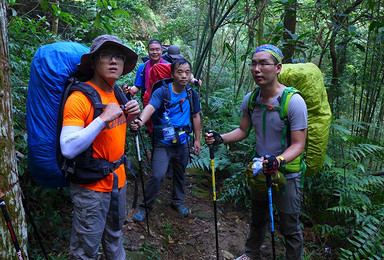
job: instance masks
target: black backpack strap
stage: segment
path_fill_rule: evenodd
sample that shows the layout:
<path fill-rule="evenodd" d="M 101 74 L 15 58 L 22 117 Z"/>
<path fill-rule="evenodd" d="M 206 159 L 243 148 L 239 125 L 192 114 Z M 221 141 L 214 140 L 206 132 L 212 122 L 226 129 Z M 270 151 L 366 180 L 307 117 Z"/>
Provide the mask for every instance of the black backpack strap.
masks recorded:
<path fill-rule="evenodd" d="M 107 105 L 102 104 L 101 98 L 99 94 L 95 88 L 90 85 L 83 82 L 76 82 L 76 84 L 74 84 L 69 88 L 70 93 L 74 91 L 80 91 L 89 98 L 94 108 L 94 114 L 93 119 L 97 118 L 103 111 L 106 106 Z"/>
<path fill-rule="evenodd" d="M 98 117 L 103 111 L 106 106 L 102 104 L 100 95 L 98 93 L 93 87 L 88 84 L 81 82 L 74 77 L 72 77 L 67 80 L 66 86 L 63 93 L 60 105 L 60 109 L 58 119 L 56 135 L 58 149 L 56 149 L 57 159 L 59 165 L 64 165 L 66 159 L 62 156 L 60 146 L 60 136 L 62 128 L 64 108 L 67 100 L 70 95 L 73 91 L 79 91 L 89 98 L 94 108 L 94 118 Z M 92 144 L 84 153 L 91 156 L 93 155 L 93 149 Z"/>
<path fill-rule="evenodd" d="M 173 79 L 169 78 L 165 78 L 167 79 L 162 79 L 158 81 L 157 81 L 153 84 L 151 92 L 151 96 L 153 95 L 154 91 L 155 91 L 160 88 L 162 88 L 163 98 L 163 105 L 159 107 L 151 117 L 153 123 L 155 124 L 159 124 L 160 119 L 165 110 L 169 108 L 170 98 L 171 100 L 171 95 L 168 86 L 169 83 L 173 82 Z"/>
<path fill-rule="evenodd" d="M 120 105 L 125 105 L 129 101 L 127 97 L 123 92 L 121 88 L 119 86 L 115 85 L 114 89 L 114 93 L 116 98 Z"/>
<path fill-rule="evenodd" d="M 74 174 L 74 168 L 79 159 L 82 165 L 95 165 L 94 163 L 96 159 L 93 156 L 93 144 L 90 145 L 85 151 L 81 153 L 72 160 L 67 159 L 62 156 L 60 146 L 60 137 L 62 126 L 63 119 L 63 115 L 65 104 L 68 98 L 73 91 L 79 91 L 83 93 L 91 102 L 94 109 L 94 114 L 93 119 L 99 116 L 103 111 L 106 106 L 102 104 L 101 98 L 97 90 L 90 85 L 79 81 L 75 78 L 70 78 L 67 83 L 67 86 L 64 91 L 61 102 L 59 115 L 57 127 L 57 160 L 60 168 L 67 174 L 73 172 Z M 75 176 L 73 180 L 77 181 Z"/>
<path fill-rule="evenodd" d="M 192 132 L 194 132 L 193 116 L 194 106 L 194 99 L 198 97 L 197 96 L 194 92 L 191 86 L 189 85 L 186 86 L 187 95 L 190 106 L 190 122 L 191 124 Z"/>
<path fill-rule="evenodd" d="M 141 77 L 143 77 L 143 85 L 141 90 L 141 94 L 140 97 L 142 102 L 143 100 L 143 99 L 146 89 L 144 91 L 145 85 L 145 72 L 149 61 L 150 60 L 146 61 L 143 69 L 140 74 Z"/>
<path fill-rule="evenodd" d="M 160 80 L 159 80 L 155 82 L 152 86 L 151 93 L 150 92 L 151 96 L 153 96 L 151 95 L 155 92 L 154 91 L 163 86 L 168 87 L 168 84 L 173 82 L 173 79 L 171 78 L 165 78 Z"/>
<path fill-rule="evenodd" d="M 165 79 L 161 80 L 161 87 L 163 91 L 164 100 L 163 98 L 164 109 L 168 109 L 172 106 L 170 106 L 171 98 L 171 93 L 169 87 L 168 88 L 169 83 L 173 82 L 173 79 Z M 174 106 L 173 104 L 172 108 Z"/>

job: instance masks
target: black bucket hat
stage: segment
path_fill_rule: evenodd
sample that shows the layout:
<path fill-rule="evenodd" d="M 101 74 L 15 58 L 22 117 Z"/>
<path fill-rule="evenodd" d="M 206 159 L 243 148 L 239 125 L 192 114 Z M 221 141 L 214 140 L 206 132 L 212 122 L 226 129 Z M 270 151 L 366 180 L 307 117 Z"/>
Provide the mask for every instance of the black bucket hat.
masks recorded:
<path fill-rule="evenodd" d="M 124 67 L 122 75 L 125 75 L 130 72 L 134 69 L 137 62 L 138 56 L 136 53 L 122 43 L 122 42 L 118 37 L 110 35 L 102 35 L 95 38 L 90 48 L 90 52 L 82 55 L 80 64 L 78 64 L 78 69 L 83 73 L 87 75 L 92 74 L 93 70 L 91 66 L 91 62 L 92 58 L 99 49 L 105 46 L 115 46 L 119 48 L 123 53 L 127 57 L 124 63 Z"/>
<path fill-rule="evenodd" d="M 181 54 L 180 49 L 178 46 L 174 45 L 170 45 L 168 48 L 167 53 L 173 60 L 182 59 L 185 57 Z"/>

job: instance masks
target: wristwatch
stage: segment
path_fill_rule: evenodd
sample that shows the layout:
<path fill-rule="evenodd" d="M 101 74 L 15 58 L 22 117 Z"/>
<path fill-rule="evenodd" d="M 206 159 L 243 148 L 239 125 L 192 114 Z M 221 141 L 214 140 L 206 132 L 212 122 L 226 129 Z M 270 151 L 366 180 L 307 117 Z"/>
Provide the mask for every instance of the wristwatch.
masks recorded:
<path fill-rule="evenodd" d="M 280 156 L 275 157 L 280 159 L 280 163 L 279 167 L 285 167 L 286 163 L 285 157 L 284 159 L 282 156 Z"/>

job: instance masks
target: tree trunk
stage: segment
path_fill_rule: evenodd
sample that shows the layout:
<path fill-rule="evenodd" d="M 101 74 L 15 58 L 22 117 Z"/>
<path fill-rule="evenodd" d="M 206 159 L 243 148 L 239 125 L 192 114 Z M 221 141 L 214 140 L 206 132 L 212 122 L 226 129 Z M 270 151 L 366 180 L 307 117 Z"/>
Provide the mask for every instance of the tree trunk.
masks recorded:
<path fill-rule="evenodd" d="M 263 39 L 264 25 L 264 20 L 265 12 L 267 4 L 267 1 L 265 0 L 261 0 L 258 5 L 259 7 L 260 13 L 260 17 L 258 21 L 257 39 L 256 47 L 260 45 L 261 45 Z M 253 43 L 252 41 L 251 45 Z"/>
<path fill-rule="evenodd" d="M 0 0 L 0 90 L 0 197 L 3 197 L 14 229 L 15 235 L 21 248 L 24 259 L 28 259 L 27 250 L 27 227 L 25 219 L 25 214 L 22 203 L 20 186 L 18 182 L 18 178 L 17 165 L 14 147 L 14 137 L 11 93 L 9 57 L 8 40 L 6 24 L 6 7 L 5 0 Z M 0 259 L 18 259 L 14 245 L 12 241 L 8 227 L 5 222 L 3 213 L 0 213 L 0 235 L 2 239 L 0 239 Z"/>
<path fill-rule="evenodd" d="M 52 32 L 56 35 L 58 35 L 59 19 L 59 17 L 55 17 L 54 15 L 52 22 Z M 60 6 L 60 4 L 58 0 L 54 2 L 53 5 L 55 5 L 58 9 Z"/>
<path fill-rule="evenodd" d="M 284 30 L 283 37 L 285 43 L 283 48 L 282 51 L 284 55 L 284 63 L 292 63 L 292 59 L 294 54 L 295 49 L 295 45 L 296 39 L 293 39 L 291 35 L 295 34 L 296 32 L 296 16 L 297 0 L 294 0 L 291 5 L 287 5 L 285 8 L 284 26 Z"/>

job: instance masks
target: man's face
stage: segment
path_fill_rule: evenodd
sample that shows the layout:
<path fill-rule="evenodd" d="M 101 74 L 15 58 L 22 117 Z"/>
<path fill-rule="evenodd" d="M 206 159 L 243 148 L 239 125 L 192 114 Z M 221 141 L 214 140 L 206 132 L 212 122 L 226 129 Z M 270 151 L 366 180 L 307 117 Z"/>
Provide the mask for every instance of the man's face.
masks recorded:
<path fill-rule="evenodd" d="M 162 54 L 162 48 L 160 44 L 156 43 L 153 43 L 149 45 L 148 49 L 148 53 L 150 58 L 154 63 L 158 63 L 160 61 Z"/>
<path fill-rule="evenodd" d="M 108 79 L 113 79 L 117 80 L 123 73 L 125 57 L 120 49 L 111 46 L 107 46 L 100 51 L 98 55 L 94 58 L 95 64 L 95 69 L 103 78 Z"/>
<path fill-rule="evenodd" d="M 191 76 L 191 68 L 189 64 L 187 63 L 183 64 L 182 64 L 175 68 L 174 72 L 172 73 L 172 77 L 174 80 L 174 85 L 182 87 L 185 87 L 188 83 Z"/>
<path fill-rule="evenodd" d="M 254 80 L 256 84 L 260 86 L 265 85 L 267 85 L 273 82 L 277 79 L 278 73 L 280 73 L 281 69 L 281 63 L 275 64 L 276 61 L 270 53 L 263 51 L 261 52 L 253 53 L 251 67 L 251 72 Z"/>

